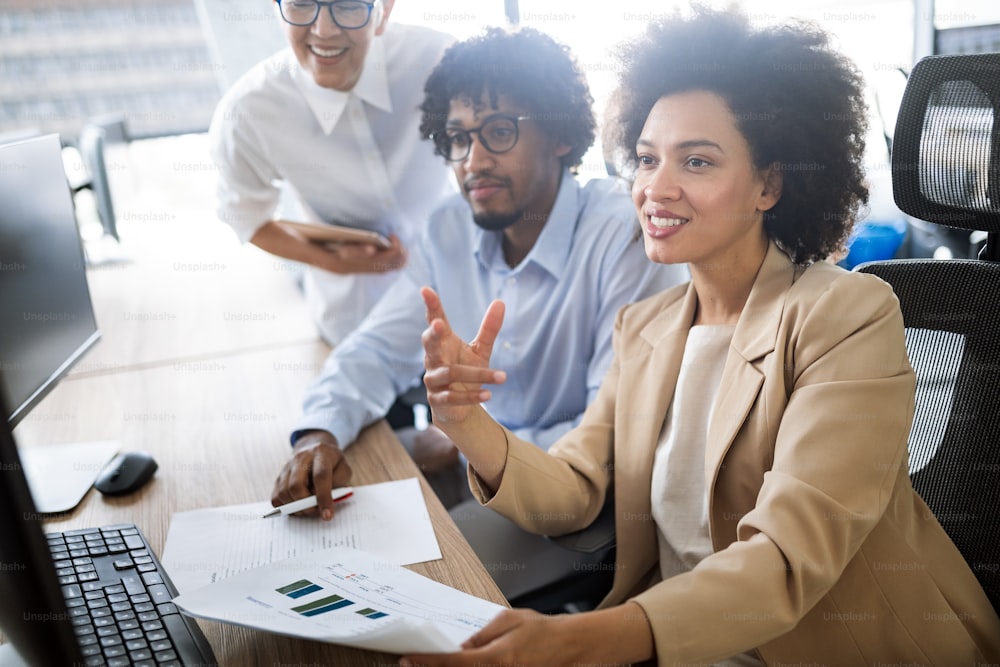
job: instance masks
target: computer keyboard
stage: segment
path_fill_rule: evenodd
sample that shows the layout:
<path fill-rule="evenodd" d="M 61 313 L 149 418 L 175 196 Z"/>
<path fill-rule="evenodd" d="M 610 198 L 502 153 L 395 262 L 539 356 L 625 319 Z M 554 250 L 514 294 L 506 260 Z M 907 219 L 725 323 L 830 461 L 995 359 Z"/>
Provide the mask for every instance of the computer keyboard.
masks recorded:
<path fill-rule="evenodd" d="M 192 619 L 184 617 L 171 601 L 177 592 L 140 530 L 133 524 L 119 524 L 110 526 L 47 534 L 49 547 L 66 602 L 70 618 L 84 658 L 84 665 L 105 665 L 109 667 L 171 667 L 185 665 L 208 665 L 216 662 L 206 639 Z"/>

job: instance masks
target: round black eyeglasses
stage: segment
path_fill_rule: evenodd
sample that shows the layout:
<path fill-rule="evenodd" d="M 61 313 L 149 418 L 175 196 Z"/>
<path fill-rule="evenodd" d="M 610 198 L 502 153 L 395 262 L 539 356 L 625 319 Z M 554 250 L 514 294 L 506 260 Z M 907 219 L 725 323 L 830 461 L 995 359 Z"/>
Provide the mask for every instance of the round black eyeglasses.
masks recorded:
<path fill-rule="evenodd" d="M 473 133 L 477 136 L 482 146 L 491 153 L 502 154 L 513 149 L 519 138 L 519 121 L 530 118 L 526 116 L 515 116 L 503 114 L 494 114 L 486 119 L 479 127 L 466 130 L 457 128 L 448 128 L 434 134 L 435 152 L 450 161 L 461 161 L 466 159 L 471 151 Z"/>
<path fill-rule="evenodd" d="M 341 29 L 350 30 L 362 28 L 369 22 L 374 2 L 366 2 L 362 0 L 335 0 L 326 2 L 315 0 L 277 0 L 282 18 L 289 24 L 302 27 L 314 24 L 318 18 L 322 7 L 327 8 L 334 23 Z"/>

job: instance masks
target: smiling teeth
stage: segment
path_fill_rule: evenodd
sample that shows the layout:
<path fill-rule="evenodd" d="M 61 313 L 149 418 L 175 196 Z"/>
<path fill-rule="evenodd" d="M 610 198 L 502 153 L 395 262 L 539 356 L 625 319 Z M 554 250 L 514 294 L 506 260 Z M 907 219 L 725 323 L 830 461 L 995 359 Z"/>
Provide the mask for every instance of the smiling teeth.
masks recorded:
<path fill-rule="evenodd" d="M 678 226 L 686 223 L 687 219 L 671 218 L 663 218 L 652 216 L 649 219 L 651 224 L 658 228 L 662 228 Z"/>
<path fill-rule="evenodd" d="M 311 50 L 316 54 L 322 57 L 334 57 L 339 55 L 345 51 L 345 48 L 335 49 L 322 49 L 315 46 L 310 46 Z"/>

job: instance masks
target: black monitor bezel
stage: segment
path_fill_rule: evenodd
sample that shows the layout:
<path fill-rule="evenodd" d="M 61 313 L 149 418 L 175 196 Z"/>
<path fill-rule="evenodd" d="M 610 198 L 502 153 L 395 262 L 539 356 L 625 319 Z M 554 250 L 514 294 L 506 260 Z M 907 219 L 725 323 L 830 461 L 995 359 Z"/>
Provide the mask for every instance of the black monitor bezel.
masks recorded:
<path fill-rule="evenodd" d="M 88 337 L 80 342 L 77 346 L 25 399 L 2 414 L 7 416 L 7 420 L 11 429 L 17 426 L 57 385 L 86 353 L 101 339 L 101 335 L 91 297 L 85 269 L 81 268 L 88 305 L 95 328 Z M 27 144 L 42 146 L 47 143 L 53 145 L 52 154 L 58 158 L 59 171 L 57 176 L 65 182 L 65 194 L 68 212 L 72 212 L 74 227 L 76 223 L 75 210 L 71 189 L 62 167 L 62 144 L 57 134 L 48 134 L 8 143 L 0 146 L 0 150 L 17 150 Z M 80 268 L 86 266 L 86 260 L 82 242 L 79 246 L 79 254 L 78 259 Z M 52 178 L 58 177 L 53 173 Z"/>

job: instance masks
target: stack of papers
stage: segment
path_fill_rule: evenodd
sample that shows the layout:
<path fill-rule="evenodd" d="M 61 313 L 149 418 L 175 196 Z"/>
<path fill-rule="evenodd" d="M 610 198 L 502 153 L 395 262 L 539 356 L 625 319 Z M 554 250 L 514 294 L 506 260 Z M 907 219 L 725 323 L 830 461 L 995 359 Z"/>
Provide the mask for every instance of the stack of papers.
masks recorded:
<path fill-rule="evenodd" d="M 442 558 L 417 478 L 354 487 L 353 497 L 338 503 L 332 521 L 290 516 L 263 517 L 272 507 L 266 502 L 198 510 L 174 514 L 161 560 L 181 594 L 173 602 L 189 615 L 292 636 L 393 653 L 453 651 L 504 608 L 499 605 L 480 599 L 404 569 L 400 565 Z"/>
<path fill-rule="evenodd" d="M 232 576 L 218 583 L 179 595 L 173 602 L 189 615 L 265 630 L 286 635 L 399 654 L 419 652 L 455 652 L 465 640 L 485 625 L 503 609 L 500 605 L 468 595 L 359 550 L 337 547 L 269 565 Z"/>
<path fill-rule="evenodd" d="M 345 546 L 365 551 L 390 563 L 401 565 L 440 559 L 441 553 L 417 478 L 401 480 L 355 487 L 352 498 L 337 503 L 333 519 L 328 522 L 313 518 L 291 516 L 261 517 L 272 508 L 269 502 L 264 502 L 189 511 L 173 515 L 161 561 L 181 594 L 214 583 L 250 569 L 337 546 Z"/>

